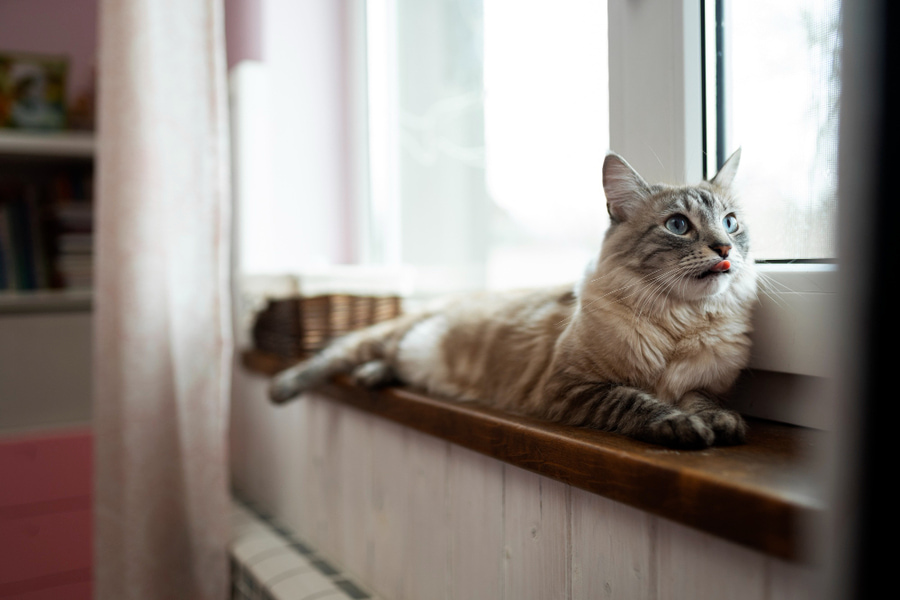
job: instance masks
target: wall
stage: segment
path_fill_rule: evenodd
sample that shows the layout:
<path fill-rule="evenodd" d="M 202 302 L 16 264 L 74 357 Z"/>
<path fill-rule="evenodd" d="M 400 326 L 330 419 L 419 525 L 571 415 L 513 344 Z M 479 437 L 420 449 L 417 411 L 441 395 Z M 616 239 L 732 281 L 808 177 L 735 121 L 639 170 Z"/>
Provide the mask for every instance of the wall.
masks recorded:
<path fill-rule="evenodd" d="M 93 85 L 94 71 L 96 63 L 97 25 L 97 0 L 3 0 L 0 4 L 0 52 L 14 51 L 64 55 L 69 57 L 68 97 L 71 102 L 79 94 Z"/>
<path fill-rule="evenodd" d="M 312 397 L 276 408 L 265 399 L 265 379 L 240 371 L 232 415 L 232 470 L 234 486 L 245 496 L 264 507 L 323 553 L 385 598 L 426 600 L 430 598 L 548 599 L 553 598 L 728 598 L 738 600 L 812 599 L 810 572 L 800 567 L 523 470 L 323 398 Z"/>
<path fill-rule="evenodd" d="M 19 431 L 38 428 L 89 423 L 91 414 L 91 334 L 92 320 L 90 312 L 67 312 L 54 314 L 0 314 L 0 436 Z"/>

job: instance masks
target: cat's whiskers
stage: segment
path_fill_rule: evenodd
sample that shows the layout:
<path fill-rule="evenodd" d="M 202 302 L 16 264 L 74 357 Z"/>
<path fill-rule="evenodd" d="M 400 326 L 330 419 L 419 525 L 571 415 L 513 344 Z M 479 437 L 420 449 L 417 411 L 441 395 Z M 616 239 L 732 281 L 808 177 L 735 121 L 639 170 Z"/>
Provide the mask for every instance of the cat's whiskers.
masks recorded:
<path fill-rule="evenodd" d="M 676 270 L 666 274 L 667 276 L 651 287 L 638 305 L 639 309 L 636 314 L 635 319 L 639 320 L 644 312 L 645 308 L 650 312 L 657 304 L 657 300 L 665 292 L 667 298 L 673 287 L 683 280 L 685 273 Z"/>
<path fill-rule="evenodd" d="M 641 280 L 635 281 L 633 285 L 639 287 L 630 293 L 618 299 L 619 302 L 628 299 L 637 294 L 640 294 L 655 286 L 671 275 L 668 271 L 654 277 L 647 276 Z M 656 273 L 659 271 L 665 271 L 665 268 L 652 272 Z"/>
<path fill-rule="evenodd" d="M 580 307 L 580 313 L 584 315 L 588 314 L 591 307 L 598 302 L 602 301 L 607 297 L 620 291 L 640 285 L 657 273 L 666 269 L 661 268 L 628 283 L 594 298 L 586 304 Z M 592 279 L 591 283 L 596 282 L 605 277 L 625 268 L 624 266 L 620 266 L 599 277 Z M 567 324 L 575 318 L 575 312 L 572 315 L 561 321 L 556 325 Z M 631 296 L 638 292 L 634 292 L 613 301 L 618 302 Z"/>
<path fill-rule="evenodd" d="M 780 282 L 776 281 L 767 274 L 757 271 L 757 280 L 759 284 L 757 288 L 757 299 L 759 300 L 760 291 L 780 308 L 785 309 L 790 309 L 790 305 L 778 296 L 782 294 L 791 293 L 795 293 L 794 290 Z"/>
<path fill-rule="evenodd" d="M 668 303 L 669 295 L 671 292 L 678 284 L 686 284 L 688 278 L 688 273 L 682 271 L 679 280 L 674 283 L 667 292 L 666 295 L 665 302 Z M 684 297 L 686 290 L 686 285 L 684 286 L 680 295 Z"/>
<path fill-rule="evenodd" d="M 671 265 L 667 265 L 651 273 L 637 282 L 641 285 L 631 293 L 619 299 L 626 300 L 638 294 L 637 301 L 630 303 L 634 311 L 640 310 L 642 304 L 652 292 L 660 288 L 664 288 L 674 275 L 671 270 Z"/>
<path fill-rule="evenodd" d="M 665 275 L 657 279 L 649 285 L 640 290 L 642 292 L 635 305 L 634 318 L 637 319 L 641 318 L 645 303 L 649 301 L 651 297 L 653 297 L 657 291 L 664 288 L 667 282 L 671 279 L 672 275 L 671 273 L 666 273 Z"/>

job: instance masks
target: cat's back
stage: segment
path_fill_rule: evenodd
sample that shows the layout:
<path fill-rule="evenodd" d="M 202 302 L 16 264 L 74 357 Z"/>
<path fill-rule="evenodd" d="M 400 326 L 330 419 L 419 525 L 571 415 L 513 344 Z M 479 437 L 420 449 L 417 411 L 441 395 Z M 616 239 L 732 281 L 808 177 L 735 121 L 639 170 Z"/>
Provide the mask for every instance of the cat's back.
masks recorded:
<path fill-rule="evenodd" d="M 502 408 L 514 409 L 536 388 L 549 366 L 556 342 L 570 320 L 576 305 L 572 285 L 542 289 L 478 294 L 454 300 L 421 321 L 407 333 L 399 346 L 395 368 L 403 381 L 425 388 L 433 393 L 464 399 L 477 399 Z"/>

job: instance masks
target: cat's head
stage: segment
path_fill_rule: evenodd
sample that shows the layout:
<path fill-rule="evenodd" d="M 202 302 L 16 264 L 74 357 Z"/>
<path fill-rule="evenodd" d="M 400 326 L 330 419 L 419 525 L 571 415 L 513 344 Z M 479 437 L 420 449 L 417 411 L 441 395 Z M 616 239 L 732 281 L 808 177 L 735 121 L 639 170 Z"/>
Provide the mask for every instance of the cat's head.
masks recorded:
<path fill-rule="evenodd" d="M 673 299 L 694 300 L 716 296 L 736 287 L 747 288 L 754 275 L 748 232 L 741 206 L 731 189 L 740 159 L 739 149 L 726 162 L 712 180 L 690 186 L 674 186 L 662 184 L 649 184 L 621 157 L 611 152 L 606 158 L 603 167 L 603 182 L 611 224 L 604 241 L 601 262 L 605 269 L 623 269 L 645 284 L 657 288 Z"/>

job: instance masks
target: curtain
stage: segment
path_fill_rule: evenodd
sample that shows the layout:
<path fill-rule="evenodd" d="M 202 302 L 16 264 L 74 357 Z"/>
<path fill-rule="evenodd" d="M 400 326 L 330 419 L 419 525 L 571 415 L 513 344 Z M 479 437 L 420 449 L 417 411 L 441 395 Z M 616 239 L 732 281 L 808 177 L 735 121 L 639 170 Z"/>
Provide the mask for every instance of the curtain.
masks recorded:
<path fill-rule="evenodd" d="M 102 599 L 221 599 L 227 596 L 228 483 L 226 431 L 231 358 L 230 299 L 230 203 L 223 16 L 221 0 L 100 0 L 96 266 L 94 369 L 95 490 L 95 598 Z"/>

